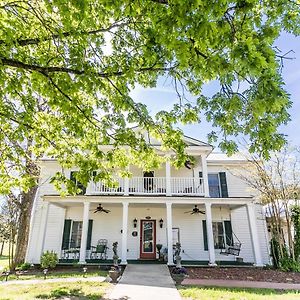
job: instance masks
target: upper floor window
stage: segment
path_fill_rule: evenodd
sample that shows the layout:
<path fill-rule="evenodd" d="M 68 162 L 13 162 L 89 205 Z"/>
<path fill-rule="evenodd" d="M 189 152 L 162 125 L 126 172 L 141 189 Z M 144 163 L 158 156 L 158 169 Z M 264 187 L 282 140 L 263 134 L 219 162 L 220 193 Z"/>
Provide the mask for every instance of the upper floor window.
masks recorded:
<path fill-rule="evenodd" d="M 214 173 L 208 174 L 208 180 L 210 197 L 219 198 L 219 197 L 226 198 L 228 197 L 228 190 L 227 186 L 226 173 L 224 172 L 220 172 L 218 173 Z"/>
<path fill-rule="evenodd" d="M 78 194 L 83 195 L 86 193 L 86 188 L 82 183 L 77 180 L 76 175 L 77 171 L 71 171 L 70 174 L 70 180 L 74 182 L 77 188 L 81 189 L 81 192 Z"/>

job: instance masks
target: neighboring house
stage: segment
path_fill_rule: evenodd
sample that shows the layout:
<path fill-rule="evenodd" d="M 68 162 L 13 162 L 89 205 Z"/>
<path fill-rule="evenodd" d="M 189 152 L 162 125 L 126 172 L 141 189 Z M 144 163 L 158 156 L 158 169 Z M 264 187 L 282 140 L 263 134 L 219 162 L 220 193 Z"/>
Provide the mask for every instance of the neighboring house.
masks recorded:
<path fill-rule="evenodd" d="M 31 263 L 39 263 L 41 254 L 48 249 L 57 252 L 62 262 L 70 262 L 79 261 L 79 263 L 100 262 L 104 259 L 113 259 L 112 243 L 117 241 L 121 264 L 125 264 L 129 261 L 158 259 L 156 245 L 161 244 L 167 264 L 173 265 L 174 244 L 179 241 L 182 249 L 181 255 L 183 262 L 215 265 L 218 261 L 235 262 L 238 255 L 240 260 L 260 266 L 269 263 L 267 232 L 261 206 L 256 204 L 246 183 L 231 172 L 246 166 L 248 161 L 237 155 L 230 157 L 217 153 L 212 153 L 212 146 L 198 140 L 185 136 L 184 140 L 187 145 L 187 153 L 195 158 L 194 166 L 188 164 L 180 169 L 176 169 L 167 162 L 158 169 L 147 173 L 133 165 L 130 169 L 133 175 L 130 179 L 118 178 L 119 188 L 110 188 L 99 182 L 91 182 L 83 191 L 83 195 L 60 197 L 50 182 L 50 177 L 62 169 L 55 160 L 45 159 L 40 161 L 41 173 L 40 184 L 33 210 L 29 243 L 26 260 Z M 75 170 L 64 170 L 72 179 Z M 160 149 L 157 141 L 150 140 L 151 144 Z M 221 250 L 226 253 L 230 255 L 220 254 Z M 164 153 L 169 156 L 173 153 Z"/>

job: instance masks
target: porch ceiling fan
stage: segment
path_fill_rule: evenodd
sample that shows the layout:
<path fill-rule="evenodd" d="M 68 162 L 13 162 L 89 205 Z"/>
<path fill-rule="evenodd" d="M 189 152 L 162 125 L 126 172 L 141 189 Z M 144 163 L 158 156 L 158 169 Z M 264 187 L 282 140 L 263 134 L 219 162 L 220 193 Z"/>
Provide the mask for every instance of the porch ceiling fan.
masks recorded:
<path fill-rule="evenodd" d="M 191 215 L 194 214 L 205 214 L 205 211 L 201 211 L 196 204 L 193 209 L 191 211 L 183 212 L 186 213 L 190 213 Z"/>
<path fill-rule="evenodd" d="M 96 208 L 95 210 L 90 210 L 93 211 L 95 212 L 93 213 L 101 212 L 108 213 L 111 211 L 107 209 L 104 209 L 101 204 L 99 204 Z"/>

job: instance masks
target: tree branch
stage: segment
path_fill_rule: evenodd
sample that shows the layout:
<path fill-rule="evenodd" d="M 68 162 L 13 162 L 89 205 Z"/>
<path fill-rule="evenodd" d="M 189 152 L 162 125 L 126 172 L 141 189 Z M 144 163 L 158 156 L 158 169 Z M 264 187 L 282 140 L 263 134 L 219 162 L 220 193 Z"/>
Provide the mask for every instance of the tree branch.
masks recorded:
<path fill-rule="evenodd" d="M 20 46 L 35 45 L 45 41 L 48 41 L 61 38 L 63 37 L 67 37 L 75 35 L 92 35 L 103 32 L 107 32 L 117 27 L 123 27 L 132 23 L 131 21 L 127 21 L 129 22 L 119 23 L 115 23 L 106 28 L 102 28 L 88 31 L 75 31 L 63 32 L 59 34 L 51 34 L 53 35 L 38 38 L 22 39 L 16 39 L 15 43 Z M 5 40 L 0 40 L 0 45 L 2 44 L 6 44 Z"/>
<path fill-rule="evenodd" d="M 0 62 L 4 65 L 21 69 L 35 71 L 45 74 L 61 72 L 59 73 L 65 73 L 77 75 L 92 74 L 103 78 L 107 78 L 115 76 L 121 76 L 127 73 L 123 71 L 117 71 L 105 73 L 106 72 L 92 72 L 84 70 L 80 70 L 64 67 L 52 66 L 48 67 L 44 66 L 40 66 L 35 64 L 29 64 L 16 60 L 4 58 L 0 58 Z M 153 66 L 137 69 L 134 71 L 139 73 L 142 72 L 152 71 L 154 72 L 165 71 L 169 71 L 174 69 L 177 65 L 172 66 L 168 67 L 161 67 L 155 68 L 153 64 Z"/>

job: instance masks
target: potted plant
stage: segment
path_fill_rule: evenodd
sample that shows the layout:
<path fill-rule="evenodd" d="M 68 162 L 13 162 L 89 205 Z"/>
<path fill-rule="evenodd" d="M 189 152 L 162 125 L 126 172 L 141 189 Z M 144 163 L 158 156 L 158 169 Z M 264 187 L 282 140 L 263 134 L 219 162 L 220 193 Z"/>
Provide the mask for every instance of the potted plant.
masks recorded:
<path fill-rule="evenodd" d="M 174 280 L 176 285 L 180 285 L 185 278 L 188 277 L 187 272 L 187 270 L 183 267 L 176 267 L 171 270 L 171 275 L 173 279 Z"/>
<path fill-rule="evenodd" d="M 121 271 L 120 273 L 120 269 L 118 265 L 118 261 L 119 257 L 118 258 L 117 250 L 118 242 L 114 242 L 113 245 L 113 264 L 114 264 L 109 271 L 109 277 L 111 278 L 111 282 L 113 283 L 117 283 L 117 279 L 119 278 Z"/>
<path fill-rule="evenodd" d="M 120 270 L 119 266 L 112 266 L 108 273 L 109 273 L 109 277 L 111 278 L 111 282 L 113 283 L 117 283 L 117 279 L 119 278 L 120 274 Z"/>

